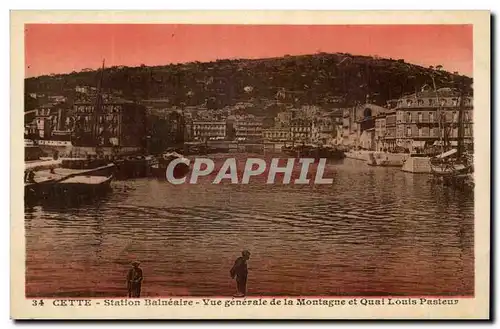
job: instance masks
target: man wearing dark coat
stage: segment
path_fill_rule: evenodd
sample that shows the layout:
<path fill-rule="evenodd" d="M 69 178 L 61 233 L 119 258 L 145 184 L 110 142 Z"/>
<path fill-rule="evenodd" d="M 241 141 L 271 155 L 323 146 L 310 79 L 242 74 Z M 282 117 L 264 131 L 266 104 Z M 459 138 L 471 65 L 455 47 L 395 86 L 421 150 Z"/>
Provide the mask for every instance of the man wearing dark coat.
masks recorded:
<path fill-rule="evenodd" d="M 140 297 L 142 281 L 143 279 L 143 273 L 141 268 L 139 268 L 139 262 L 135 261 L 133 262 L 132 263 L 132 267 L 129 271 L 127 275 L 127 281 L 128 297 L 133 298 L 138 298 Z"/>
<path fill-rule="evenodd" d="M 246 288 L 248 273 L 247 261 L 250 257 L 250 251 L 246 250 L 242 252 L 242 256 L 237 258 L 231 270 L 230 269 L 230 274 L 232 279 L 236 279 L 237 287 L 237 293 L 234 297 L 244 297 L 246 294 Z"/>

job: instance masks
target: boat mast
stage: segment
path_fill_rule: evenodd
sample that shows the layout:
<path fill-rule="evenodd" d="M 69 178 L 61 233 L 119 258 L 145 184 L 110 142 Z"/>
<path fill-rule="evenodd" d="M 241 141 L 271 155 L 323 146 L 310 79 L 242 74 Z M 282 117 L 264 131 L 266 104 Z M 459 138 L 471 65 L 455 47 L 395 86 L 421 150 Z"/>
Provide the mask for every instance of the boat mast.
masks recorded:
<path fill-rule="evenodd" d="M 103 59 L 102 67 L 101 72 L 100 78 L 98 82 L 96 99 L 93 114 L 93 141 L 96 146 L 98 145 L 98 136 L 99 134 L 98 125 L 101 112 L 102 101 L 103 103 L 101 92 L 102 92 L 103 76 L 104 74 L 105 60 Z"/>
<path fill-rule="evenodd" d="M 438 122 L 438 130 L 440 143 L 442 151 L 443 154 L 444 152 L 444 145 L 443 141 L 444 129 L 444 124 L 442 121 L 441 106 L 438 92 L 436 87 L 435 78 L 434 80 L 434 75 L 432 72 L 431 76 L 433 84 L 434 91 L 436 95 L 436 99 L 438 104 L 437 110 Z"/>

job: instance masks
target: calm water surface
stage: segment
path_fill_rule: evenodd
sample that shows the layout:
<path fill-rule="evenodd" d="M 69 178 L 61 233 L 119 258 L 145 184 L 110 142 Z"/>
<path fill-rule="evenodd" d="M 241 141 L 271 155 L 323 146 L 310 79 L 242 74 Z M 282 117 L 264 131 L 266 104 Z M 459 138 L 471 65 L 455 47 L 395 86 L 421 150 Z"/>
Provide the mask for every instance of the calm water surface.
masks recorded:
<path fill-rule="evenodd" d="M 97 202 L 61 207 L 39 205 L 26 207 L 26 294 L 31 297 L 80 296 L 126 296 L 126 274 L 132 260 L 139 259 L 144 272 L 143 296 L 191 295 L 196 296 L 231 296 L 235 291 L 235 285 L 229 276 L 229 269 L 244 248 L 250 250 L 248 291 L 253 295 L 472 295 L 474 286 L 473 227 L 473 195 L 431 185 L 427 175 L 416 175 L 402 172 L 397 168 L 380 168 L 367 166 L 364 162 L 347 159 L 342 162 L 328 164 L 325 177 L 333 177 L 333 185 L 267 185 L 264 178 L 252 178 L 249 185 L 212 185 L 210 179 L 201 179 L 197 185 L 172 185 L 152 179 L 142 179 L 113 182 L 113 191 Z M 217 167 L 223 163 L 223 159 L 217 159 Z"/>

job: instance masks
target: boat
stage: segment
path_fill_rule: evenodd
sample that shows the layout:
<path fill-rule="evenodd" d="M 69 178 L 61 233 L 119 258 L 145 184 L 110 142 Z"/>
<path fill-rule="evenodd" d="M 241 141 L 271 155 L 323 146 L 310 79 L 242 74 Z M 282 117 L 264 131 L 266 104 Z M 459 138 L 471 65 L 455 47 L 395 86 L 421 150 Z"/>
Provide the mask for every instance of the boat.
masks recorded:
<path fill-rule="evenodd" d="M 98 194 L 106 191 L 110 189 L 110 184 L 114 175 L 105 176 L 83 175 L 77 175 L 62 180 L 54 184 L 54 188 L 56 191 L 56 193 L 63 193 L 69 196 L 92 195 Z"/>
<path fill-rule="evenodd" d="M 441 154 L 430 159 L 430 165 L 432 173 L 437 176 L 445 176 L 452 175 L 465 174 L 471 172 L 473 165 L 472 161 L 472 157 L 466 155 L 458 156 L 458 149 L 452 149 L 448 151 Z"/>
<path fill-rule="evenodd" d="M 149 156 L 138 155 L 136 156 L 129 156 L 125 158 L 116 159 L 112 162 L 116 165 L 116 172 L 115 177 L 118 179 L 125 179 L 134 178 L 145 177 L 149 176 L 150 172 L 151 166 L 157 163 L 157 161 L 154 156 L 148 155 Z"/>
<path fill-rule="evenodd" d="M 154 177 L 161 179 L 166 179 L 166 175 L 168 166 L 173 160 L 179 159 L 182 161 L 176 165 L 174 169 L 173 174 L 174 178 L 180 178 L 184 177 L 188 174 L 190 169 L 189 164 L 189 160 L 179 153 L 175 152 L 169 152 L 162 154 L 162 156 L 157 159 L 157 163 L 151 165 L 151 172 Z"/>
<path fill-rule="evenodd" d="M 460 107 L 458 115 L 457 129 L 458 128 L 457 148 L 450 148 L 448 139 L 445 132 L 444 137 L 445 137 L 441 144 L 443 149 L 441 154 L 435 156 L 430 159 L 430 168 L 435 180 L 444 184 L 460 188 L 474 187 L 474 178 L 473 174 L 474 170 L 473 163 L 473 154 L 466 152 L 464 145 L 463 103 L 463 91 L 461 91 L 460 100 Z M 444 121 L 441 126 L 444 126 Z"/>
<path fill-rule="evenodd" d="M 47 177 L 43 177 L 35 178 L 35 171 L 25 171 L 24 196 L 25 202 L 29 203 L 38 201 L 39 199 L 44 198 L 50 194 L 51 188 L 55 180 L 54 178 Z"/>

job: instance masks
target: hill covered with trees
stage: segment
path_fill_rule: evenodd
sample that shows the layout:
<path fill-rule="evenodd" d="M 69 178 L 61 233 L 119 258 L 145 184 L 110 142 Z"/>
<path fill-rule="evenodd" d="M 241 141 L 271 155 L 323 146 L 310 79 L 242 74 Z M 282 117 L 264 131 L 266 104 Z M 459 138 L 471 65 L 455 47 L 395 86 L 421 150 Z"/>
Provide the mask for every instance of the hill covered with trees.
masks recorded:
<path fill-rule="evenodd" d="M 437 62 L 435 68 L 426 68 L 408 63 L 401 59 L 388 59 L 339 53 L 331 54 L 319 53 L 314 55 L 286 56 L 278 58 L 217 60 L 213 62 L 197 62 L 150 67 L 143 65 L 136 67 L 115 66 L 104 69 L 103 88 L 121 92 L 123 98 L 135 100 L 156 99 L 164 99 L 171 106 L 201 106 L 214 109 L 242 102 L 250 102 L 258 104 L 264 100 L 274 100 L 299 106 L 307 104 L 328 108 L 343 107 L 365 102 L 368 94 L 372 103 L 385 105 L 386 101 L 420 89 L 425 84 L 432 86 L 432 76 L 434 76 L 437 87 L 448 87 L 452 84 L 472 85 L 472 78 L 445 71 Z M 97 86 L 100 76 L 100 70 L 85 70 L 66 74 L 39 76 L 25 80 L 25 94 L 36 93 L 71 96 L 77 85 Z M 27 96 L 24 100 L 32 106 L 37 105 Z"/>

